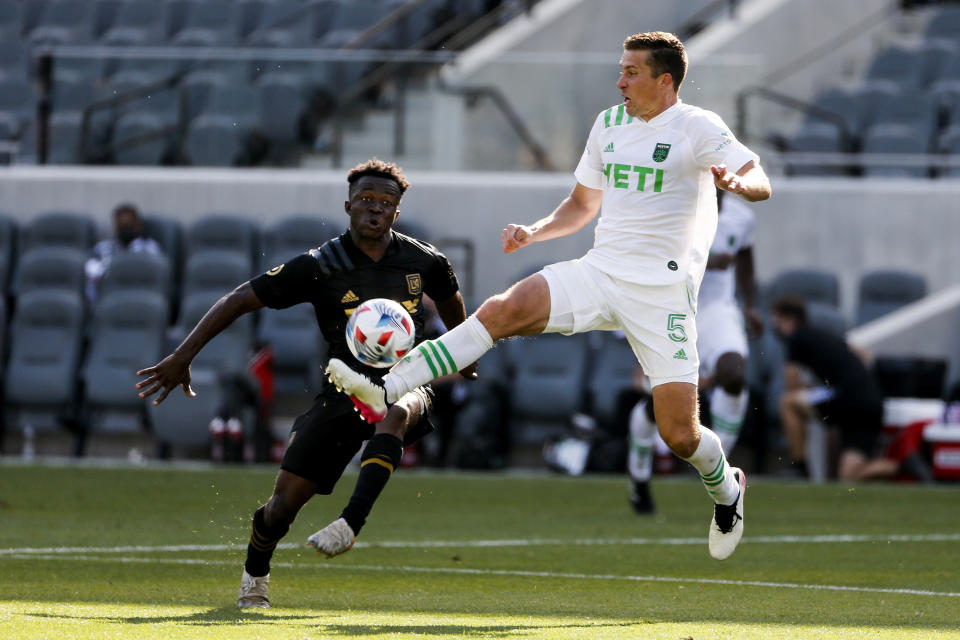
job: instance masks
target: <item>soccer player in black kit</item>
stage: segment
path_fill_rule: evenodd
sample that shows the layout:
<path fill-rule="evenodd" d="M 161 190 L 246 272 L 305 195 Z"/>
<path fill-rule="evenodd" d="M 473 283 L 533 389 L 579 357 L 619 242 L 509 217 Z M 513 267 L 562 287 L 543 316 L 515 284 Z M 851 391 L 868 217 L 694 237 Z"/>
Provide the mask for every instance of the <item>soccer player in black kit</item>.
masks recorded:
<path fill-rule="evenodd" d="M 136 384 L 142 398 L 159 392 L 154 404 L 159 404 L 178 385 L 191 397 L 189 364 L 204 345 L 241 315 L 265 307 L 280 309 L 307 302 L 312 304 L 331 357 L 337 357 L 371 377 L 380 378 L 387 370 L 368 367 L 352 357 L 346 344 L 345 327 L 350 314 L 364 300 L 380 297 L 398 301 L 411 313 L 418 337 L 424 327 L 423 293 L 432 298 L 446 327 L 458 326 L 467 316 L 454 271 L 446 257 L 432 246 L 391 230 L 399 214 L 400 201 L 409 184 L 400 167 L 374 158 L 351 169 L 346 177 L 349 185 L 345 210 L 351 219 L 347 232 L 242 284 L 215 303 L 176 350 L 154 366 L 137 372 L 148 377 Z M 325 382 L 311 409 L 296 419 L 270 501 L 255 511 L 238 600 L 239 607 L 269 607 L 268 590 L 270 559 L 277 544 L 285 535 L 300 509 L 315 494 L 329 495 L 348 464 L 365 440 L 369 440 L 361 456 L 361 468 L 353 495 L 340 518 L 308 538 L 308 544 L 330 557 L 349 550 L 380 492 L 400 462 L 403 444 L 415 441 L 433 429 L 428 419 L 431 403 L 430 388 L 420 387 L 400 399 L 377 425 L 370 425 L 356 412 L 350 399 Z M 475 367 L 460 373 L 468 379 L 476 378 Z"/>

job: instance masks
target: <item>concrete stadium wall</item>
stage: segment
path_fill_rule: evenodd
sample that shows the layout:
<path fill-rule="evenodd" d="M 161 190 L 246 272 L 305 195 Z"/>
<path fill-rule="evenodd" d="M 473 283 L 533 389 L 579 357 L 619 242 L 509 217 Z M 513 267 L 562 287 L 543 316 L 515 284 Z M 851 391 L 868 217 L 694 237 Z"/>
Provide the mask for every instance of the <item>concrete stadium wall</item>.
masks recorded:
<path fill-rule="evenodd" d="M 858 280 L 865 271 L 887 268 L 906 269 L 926 276 L 931 292 L 960 281 L 960 210 L 960 180 L 895 180 L 889 179 L 837 180 L 775 178 L 773 199 L 752 206 L 757 215 L 757 242 L 755 250 L 759 280 L 768 280 L 785 268 L 813 267 L 835 271 L 841 279 L 842 307 L 852 317 Z M 246 216 L 264 225 L 289 214 L 313 212 L 347 224 L 342 204 L 347 194 L 343 171 L 16 167 L 0 171 L 0 210 L 23 221 L 52 209 L 89 212 L 107 229 L 111 209 L 118 201 L 131 200 L 148 212 L 165 213 L 186 223 L 210 212 L 229 212 Z M 410 172 L 412 187 L 401 206 L 403 217 L 427 225 L 433 238 L 468 238 L 476 247 L 477 281 L 472 297 L 485 297 L 501 290 L 535 265 L 578 257 L 592 245 L 592 225 L 571 237 L 535 245 L 508 257 L 501 254 L 499 232 L 507 222 L 531 222 L 550 212 L 575 184 L 570 174 Z"/>

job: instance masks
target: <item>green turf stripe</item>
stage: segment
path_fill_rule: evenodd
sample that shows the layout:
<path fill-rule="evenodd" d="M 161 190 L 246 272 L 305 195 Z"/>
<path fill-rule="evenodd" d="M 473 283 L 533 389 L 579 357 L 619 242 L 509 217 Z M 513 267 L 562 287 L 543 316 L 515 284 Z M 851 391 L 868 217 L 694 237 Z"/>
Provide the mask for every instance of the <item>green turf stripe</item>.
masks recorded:
<path fill-rule="evenodd" d="M 432 373 L 435 378 L 439 376 L 437 369 L 433 363 L 429 352 L 423 345 L 419 345 L 418 349 L 421 353 L 425 359 Z"/>
<path fill-rule="evenodd" d="M 427 344 L 433 353 L 442 375 L 447 375 L 448 371 L 441 357 L 439 352 L 436 348 L 434 341 L 428 341 L 424 344 Z"/>
<path fill-rule="evenodd" d="M 450 365 L 451 373 L 454 373 L 458 371 L 458 368 L 454 360 L 442 341 L 438 340 L 435 341 L 437 345 L 446 357 Z"/>

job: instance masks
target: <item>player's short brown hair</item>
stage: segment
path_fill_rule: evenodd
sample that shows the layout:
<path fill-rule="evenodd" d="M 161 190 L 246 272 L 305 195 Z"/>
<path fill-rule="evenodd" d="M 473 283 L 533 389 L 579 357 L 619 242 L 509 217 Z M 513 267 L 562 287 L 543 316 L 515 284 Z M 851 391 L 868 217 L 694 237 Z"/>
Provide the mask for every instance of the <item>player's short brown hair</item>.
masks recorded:
<path fill-rule="evenodd" d="M 772 313 L 789 318 L 795 319 L 798 324 L 804 324 L 807 319 L 807 314 L 806 303 L 804 299 L 795 295 L 785 295 L 778 298 L 772 303 L 771 308 Z"/>
<path fill-rule="evenodd" d="M 627 37 L 623 44 L 624 50 L 645 50 L 650 52 L 647 59 L 654 78 L 665 73 L 671 73 L 674 85 L 674 90 L 678 91 L 686 73 L 688 65 L 686 53 L 683 44 L 674 34 L 661 31 L 654 31 L 635 34 Z"/>
<path fill-rule="evenodd" d="M 381 177 L 394 180 L 399 187 L 401 196 L 403 195 L 410 185 L 402 169 L 396 164 L 384 161 L 374 157 L 367 161 L 359 164 L 350 169 L 347 176 L 347 180 L 352 191 L 353 185 L 361 178 L 365 176 L 372 176 Z"/>

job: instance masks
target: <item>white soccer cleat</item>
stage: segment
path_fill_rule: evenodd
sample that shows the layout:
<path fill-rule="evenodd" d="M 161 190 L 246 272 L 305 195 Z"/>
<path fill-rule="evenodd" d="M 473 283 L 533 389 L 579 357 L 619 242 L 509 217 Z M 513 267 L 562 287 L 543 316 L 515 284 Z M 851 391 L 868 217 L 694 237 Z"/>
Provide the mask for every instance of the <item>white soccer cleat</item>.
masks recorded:
<path fill-rule="evenodd" d="M 356 537 L 351 527 L 343 518 L 339 518 L 324 528 L 311 535 L 307 540 L 307 544 L 314 547 L 318 553 L 323 553 L 329 558 L 342 554 L 350 550 L 356 541 Z"/>
<path fill-rule="evenodd" d="M 269 574 L 261 577 L 250 576 L 244 567 L 238 598 L 238 605 L 241 609 L 252 608 L 270 608 L 270 603 L 268 595 Z"/>
<path fill-rule="evenodd" d="M 731 505 L 716 504 L 714 514 L 709 531 L 709 550 L 712 557 L 719 560 L 726 559 L 734 552 L 743 534 L 744 497 L 746 488 L 746 482 L 745 475 L 741 469 L 733 468 L 734 475 L 738 481 L 740 488 L 737 500 Z"/>
<path fill-rule="evenodd" d="M 383 420 L 387 413 L 386 394 L 383 387 L 375 383 L 364 375 L 355 371 L 342 361 L 336 358 L 331 358 L 326 369 L 330 381 L 336 386 L 337 390 L 347 394 L 353 402 L 356 409 L 367 422 L 374 424 Z"/>

